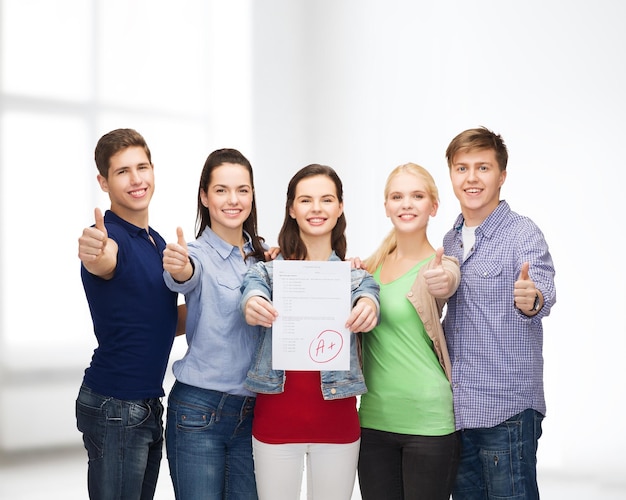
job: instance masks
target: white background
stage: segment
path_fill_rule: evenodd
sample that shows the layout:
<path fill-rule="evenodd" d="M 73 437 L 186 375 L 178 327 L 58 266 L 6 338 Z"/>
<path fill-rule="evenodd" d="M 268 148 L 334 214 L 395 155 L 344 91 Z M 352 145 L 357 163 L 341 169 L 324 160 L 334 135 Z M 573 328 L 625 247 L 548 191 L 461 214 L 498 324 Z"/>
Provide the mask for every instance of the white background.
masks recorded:
<path fill-rule="evenodd" d="M 118 127 L 134 127 L 144 134 L 152 150 L 157 182 L 150 223 L 171 241 L 179 224 L 193 240 L 198 177 L 207 154 L 218 147 L 238 147 L 254 166 L 260 231 L 273 245 L 283 219 L 286 184 L 293 173 L 310 162 L 332 165 L 343 179 L 350 255 L 367 256 L 390 229 L 382 208 L 382 186 L 389 170 L 410 160 L 431 170 L 440 188 L 441 207 L 430 228 L 430 238 L 437 245 L 459 211 L 450 187 L 444 153 L 451 138 L 466 128 L 484 125 L 502 134 L 510 150 L 508 177 L 501 194 L 517 212 L 530 216 L 544 231 L 556 265 L 557 304 L 545 322 L 545 375 L 548 412 L 538 453 L 541 473 L 625 488 L 625 469 L 618 452 L 626 447 L 621 425 L 625 379 L 624 272 L 621 256 L 625 171 L 623 158 L 626 74 L 625 3 L 606 0 L 487 1 L 337 0 L 180 1 L 116 0 L 0 0 L 0 450 L 7 453 L 80 445 L 73 418 L 73 400 L 95 341 L 79 277 L 76 241 L 83 227 L 92 223 L 93 208 L 109 206 L 96 184 L 92 150 L 101 134 Z M 185 351 L 179 338 L 172 358 Z"/>

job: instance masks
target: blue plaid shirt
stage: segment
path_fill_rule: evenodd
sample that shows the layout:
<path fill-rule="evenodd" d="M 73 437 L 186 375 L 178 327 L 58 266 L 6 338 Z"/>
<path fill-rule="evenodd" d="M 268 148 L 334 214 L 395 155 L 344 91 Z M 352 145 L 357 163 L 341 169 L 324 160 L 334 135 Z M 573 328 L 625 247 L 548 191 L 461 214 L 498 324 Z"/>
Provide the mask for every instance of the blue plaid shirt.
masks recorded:
<path fill-rule="evenodd" d="M 530 219 L 514 213 L 504 200 L 475 230 L 476 240 L 465 261 L 462 236 L 463 216 L 458 216 L 453 228 L 444 237 L 445 254 L 457 257 L 461 263 L 461 283 L 455 294 L 449 299 L 443 324 L 452 363 L 452 380 L 456 429 L 492 427 L 531 407 L 545 416 L 546 410 L 543 382 L 543 337 L 542 318 L 548 315 L 556 299 L 553 262 L 542 232 Z M 528 317 L 514 307 L 513 288 L 524 262 L 529 262 L 529 275 L 544 297 L 544 306 L 535 317 Z"/>

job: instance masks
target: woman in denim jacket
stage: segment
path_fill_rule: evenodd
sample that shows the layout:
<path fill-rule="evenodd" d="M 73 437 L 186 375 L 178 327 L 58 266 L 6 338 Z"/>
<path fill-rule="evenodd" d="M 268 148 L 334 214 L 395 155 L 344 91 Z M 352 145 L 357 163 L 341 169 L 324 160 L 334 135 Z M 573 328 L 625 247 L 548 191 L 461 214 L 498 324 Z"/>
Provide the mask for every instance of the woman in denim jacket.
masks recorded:
<path fill-rule="evenodd" d="M 272 323 L 278 314 L 272 305 L 273 264 L 259 262 L 247 272 L 242 287 L 242 310 L 248 324 L 263 326 L 259 345 L 245 383 L 248 389 L 258 393 L 253 424 L 253 446 L 257 487 L 260 500 L 293 500 L 299 498 L 302 479 L 303 459 L 307 459 L 309 499 L 332 500 L 350 500 L 353 491 L 360 443 L 360 429 L 355 397 L 367 391 L 359 363 L 356 333 L 370 331 L 378 322 L 378 285 L 365 270 L 351 269 L 351 288 L 352 310 L 345 327 L 350 330 L 350 371 L 301 371 L 272 369 Z M 288 187 L 285 219 L 278 238 L 282 256 L 288 260 L 335 261 L 345 259 L 346 247 L 342 184 L 334 170 L 329 167 L 315 164 L 302 168 L 291 180 Z"/>

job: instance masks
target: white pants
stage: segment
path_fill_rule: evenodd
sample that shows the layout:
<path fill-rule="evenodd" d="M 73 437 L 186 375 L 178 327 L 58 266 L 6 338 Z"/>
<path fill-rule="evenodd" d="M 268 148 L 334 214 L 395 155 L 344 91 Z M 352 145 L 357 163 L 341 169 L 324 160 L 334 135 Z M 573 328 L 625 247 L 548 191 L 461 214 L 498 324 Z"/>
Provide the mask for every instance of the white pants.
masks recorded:
<path fill-rule="evenodd" d="M 350 444 L 322 444 L 312 443 L 280 444 L 265 444 L 253 438 L 254 466 L 259 500 L 299 500 L 304 466 L 304 459 L 306 455 L 307 483 L 307 500 L 350 500 L 354 489 L 360 444 L 360 439 Z"/>

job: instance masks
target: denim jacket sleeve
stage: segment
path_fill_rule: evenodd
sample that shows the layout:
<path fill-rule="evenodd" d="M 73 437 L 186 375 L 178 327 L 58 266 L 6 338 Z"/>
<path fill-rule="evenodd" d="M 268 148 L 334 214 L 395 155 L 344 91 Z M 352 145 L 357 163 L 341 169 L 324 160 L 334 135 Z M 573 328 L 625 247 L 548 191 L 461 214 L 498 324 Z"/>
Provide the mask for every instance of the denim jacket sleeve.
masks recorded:
<path fill-rule="evenodd" d="M 249 268 L 244 278 L 240 289 L 242 296 L 240 302 L 240 308 L 243 314 L 247 301 L 254 296 L 260 296 L 271 302 L 272 300 L 272 289 L 273 267 L 270 262 L 258 262 Z"/>
<path fill-rule="evenodd" d="M 371 275 L 367 271 L 360 269 L 351 269 L 351 282 L 352 308 L 360 298 L 366 297 L 371 299 L 376 304 L 378 321 L 380 319 L 380 314 L 379 293 L 380 289 L 378 284 Z"/>

